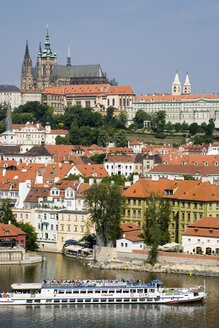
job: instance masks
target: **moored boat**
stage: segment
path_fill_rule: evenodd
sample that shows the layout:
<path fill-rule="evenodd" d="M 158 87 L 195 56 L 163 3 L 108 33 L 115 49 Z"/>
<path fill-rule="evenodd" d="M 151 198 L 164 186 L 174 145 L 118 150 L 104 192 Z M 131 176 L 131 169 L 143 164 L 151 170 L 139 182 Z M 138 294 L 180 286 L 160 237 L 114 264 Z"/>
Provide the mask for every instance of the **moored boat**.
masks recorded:
<path fill-rule="evenodd" d="M 142 283 L 139 281 L 115 281 L 91 280 L 81 281 L 79 280 L 75 281 L 71 280 L 59 281 L 53 280 L 51 281 L 45 281 L 42 283 L 16 283 L 11 285 L 11 292 L 1 293 L 0 296 L 0 305 L 38 305 L 77 304 L 145 304 L 172 304 L 196 302 L 204 301 L 207 296 L 207 292 L 203 291 L 198 292 L 197 288 L 163 288 L 161 280 L 154 280 L 149 283 Z"/>

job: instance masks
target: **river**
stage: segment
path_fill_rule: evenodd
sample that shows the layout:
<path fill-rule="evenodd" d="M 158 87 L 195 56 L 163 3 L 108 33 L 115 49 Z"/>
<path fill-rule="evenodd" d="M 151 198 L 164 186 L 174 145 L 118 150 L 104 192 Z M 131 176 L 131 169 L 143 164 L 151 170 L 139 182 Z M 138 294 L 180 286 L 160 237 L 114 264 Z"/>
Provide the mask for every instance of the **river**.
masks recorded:
<path fill-rule="evenodd" d="M 120 327 L 122 328 L 137 327 L 175 328 L 182 327 L 214 328 L 219 327 L 219 277 L 207 277 L 205 279 L 208 296 L 205 304 L 169 305 L 94 305 L 72 305 L 40 306 L 30 307 L 26 306 L 8 307 L 0 307 L 0 327 L 11 328 L 44 328 L 59 327 L 63 328 L 78 327 L 102 327 L 107 328 Z M 166 287 L 188 287 L 192 286 L 203 285 L 204 278 L 200 276 L 193 276 L 170 274 L 158 273 L 145 273 L 141 272 L 92 269 L 85 265 L 70 258 L 67 258 L 60 254 L 52 254 L 46 253 L 47 262 L 31 265 L 0 265 L 0 291 L 9 291 L 11 283 L 18 282 L 39 282 L 45 279 L 123 279 L 139 279 L 143 282 L 148 282 L 153 279 L 161 279 Z"/>

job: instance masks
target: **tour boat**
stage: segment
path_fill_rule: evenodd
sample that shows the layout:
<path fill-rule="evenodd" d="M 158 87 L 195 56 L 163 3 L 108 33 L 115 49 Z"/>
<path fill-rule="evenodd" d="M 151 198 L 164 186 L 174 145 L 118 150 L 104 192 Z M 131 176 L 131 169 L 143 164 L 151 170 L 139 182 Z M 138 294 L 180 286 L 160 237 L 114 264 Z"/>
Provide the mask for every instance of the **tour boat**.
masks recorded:
<path fill-rule="evenodd" d="M 139 281 L 126 281 L 122 280 L 118 281 L 108 280 L 110 281 L 100 280 L 76 280 L 78 281 L 70 280 L 59 281 L 55 280 L 47 281 L 46 280 L 42 283 L 15 283 L 11 285 L 11 292 L 4 292 L 0 294 L 0 305 L 46 305 L 69 304 L 145 304 L 174 304 L 204 301 L 207 295 L 207 292 L 203 291 L 198 292 L 196 289 L 201 287 L 189 288 L 163 288 L 161 280 L 154 280 L 149 283 L 142 283 Z"/>

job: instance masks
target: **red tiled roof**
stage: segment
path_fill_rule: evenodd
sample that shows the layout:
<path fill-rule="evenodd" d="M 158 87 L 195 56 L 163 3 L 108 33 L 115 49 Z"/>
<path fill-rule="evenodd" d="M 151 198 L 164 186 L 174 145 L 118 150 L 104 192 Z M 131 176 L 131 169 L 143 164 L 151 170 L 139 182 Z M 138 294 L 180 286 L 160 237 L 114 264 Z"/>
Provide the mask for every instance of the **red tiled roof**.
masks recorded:
<path fill-rule="evenodd" d="M 95 173 L 95 177 L 100 178 L 106 177 L 109 175 L 102 164 L 89 164 L 87 165 L 75 165 L 76 167 L 84 177 L 92 177 Z"/>
<path fill-rule="evenodd" d="M 185 235 L 198 236 L 211 237 L 218 238 L 219 236 L 219 217 L 205 217 L 189 225 L 185 232 L 182 234 Z"/>
<path fill-rule="evenodd" d="M 219 95 L 217 93 L 216 95 L 210 94 L 191 95 L 175 95 L 167 94 L 161 95 L 160 94 L 156 95 L 142 96 L 137 98 L 137 101 L 144 101 L 148 102 L 155 101 L 153 102 L 160 101 L 179 101 L 184 100 L 205 98 L 208 99 L 219 99 Z"/>
<path fill-rule="evenodd" d="M 25 235 L 27 234 L 20 229 L 12 224 L 8 224 L 0 223 L 0 238 L 4 236 L 4 237 L 6 236 L 10 237 L 20 235 Z"/>

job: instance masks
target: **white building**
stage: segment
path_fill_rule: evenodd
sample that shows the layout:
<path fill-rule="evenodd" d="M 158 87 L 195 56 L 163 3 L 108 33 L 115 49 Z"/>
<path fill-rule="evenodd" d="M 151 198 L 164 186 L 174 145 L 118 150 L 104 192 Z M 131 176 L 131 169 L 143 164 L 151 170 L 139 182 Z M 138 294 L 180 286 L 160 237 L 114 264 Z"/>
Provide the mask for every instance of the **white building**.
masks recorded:
<path fill-rule="evenodd" d="M 182 245 L 184 252 L 191 253 L 213 255 L 219 255 L 219 217 L 205 217 L 189 225 L 186 231 L 182 235 Z"/>
<path fill-rule="evenodd" d="M 22 102 L 21 97 L 21 91 L 17 87 L 13 85 L 9 85 L 5 84 L 6 85 L 0 85 L 0 104 L 7 104 L 9 103 L 12 109 L 12 111 L 15 107 L 19 107 L 20 106 Z"/>
<path fill-rule="evenodd" d="M 144 239 L 138 236 L 142 233 L 142 232 L 140 228 L 134 224 L 132 223 L 124 223 L 120 225 L 121 231 L 122 229 L 123 234 L 122 238 L 117 240 L 116 243 L 116 248 L 118 252 L 123 252 L 132 253 L 133 250 L 144 250 Z"/>
<path fill-rule="evenodd" d="M 133 155 L 108 155 L 105 159 L 104 164 L 103 162 L 104 167 L 109 175 L 109 176 L 116 175 L 122 175 L 126 177 L 127 177 L 133 173 L 135 172 L 135 156 Z"/>

